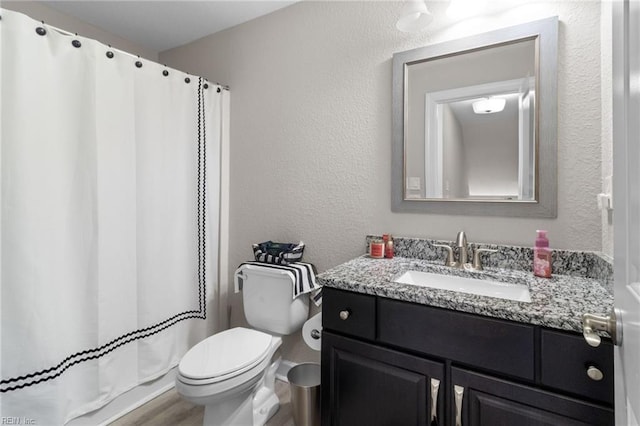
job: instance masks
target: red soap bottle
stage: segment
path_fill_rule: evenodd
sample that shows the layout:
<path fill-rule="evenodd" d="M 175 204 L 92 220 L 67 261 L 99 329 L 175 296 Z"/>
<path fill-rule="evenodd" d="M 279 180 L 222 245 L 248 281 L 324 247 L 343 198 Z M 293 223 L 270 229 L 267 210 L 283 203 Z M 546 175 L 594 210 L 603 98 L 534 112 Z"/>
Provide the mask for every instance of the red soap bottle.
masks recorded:
<path fill-rule="evenodd" d="M 384 234 L 383 236 L 385 256 L 387 258 L 393 258 L 394 256 L 394 248 L 392 236 L 389 234 Z"/>

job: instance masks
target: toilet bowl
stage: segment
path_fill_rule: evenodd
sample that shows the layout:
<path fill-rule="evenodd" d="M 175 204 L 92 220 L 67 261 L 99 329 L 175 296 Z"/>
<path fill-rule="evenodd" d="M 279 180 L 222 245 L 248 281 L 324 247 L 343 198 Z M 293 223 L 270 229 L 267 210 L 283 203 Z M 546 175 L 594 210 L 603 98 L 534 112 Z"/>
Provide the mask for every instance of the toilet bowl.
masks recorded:
<path fill-rule="evenodd" d="M 279 401 L 275 393 L 275 373 L 282 359 L 276 353 L 282 342 L 281 336 L 300 330 L 308 315 L 308 297 L 292 298 L 292 276 L 281 271 L 249 265 L 236 271 L 236 276 L 243 280 L 243 301 L 246 319 L 254 329 L 238 327 L 223 331 L 207 338 L 190 349 L 179 363 L 175 389 L 181 397 L 194 404 L 205 405 L 204 426 L 263 426 L 279 407 Z"/>
<path fill-rule="evenodd" d="M 176 391 L 185 399 L 197 405 L 205 405 L 205 425 L 225 426 L 230 425 L 263 425 L 277 411 L 279 403 L 274 389 L 275 373 L 280 362 L 280 358 L 273 360 L 274 355 L 282 342 L 281 338 L 255 330 L 238 327 L 214 335 L 197 344 L 184 356 L 179 365 L 176 383 Z"/>

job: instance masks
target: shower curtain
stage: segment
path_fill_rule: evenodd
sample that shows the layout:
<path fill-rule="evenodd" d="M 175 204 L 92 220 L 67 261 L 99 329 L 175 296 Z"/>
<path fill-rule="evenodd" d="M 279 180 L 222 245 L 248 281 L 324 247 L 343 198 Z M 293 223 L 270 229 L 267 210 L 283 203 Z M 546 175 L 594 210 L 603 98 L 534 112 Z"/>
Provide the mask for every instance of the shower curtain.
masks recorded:
<path fill-rule="evenodd" d="M 69 35 L 19 13 L 0 9 L 1 50 L 0 237 L 1 364 L 0 416 L 38 425 L 60 424 L 99 407 L 136 385 L 163 375 L 178 363 L 182 355 L 211 329 L 217 315 L 211 310 L 216 301 L 219 194 L 219 152 L 229 93 L 215 84 L 131 55 L 86 38 Z"/>

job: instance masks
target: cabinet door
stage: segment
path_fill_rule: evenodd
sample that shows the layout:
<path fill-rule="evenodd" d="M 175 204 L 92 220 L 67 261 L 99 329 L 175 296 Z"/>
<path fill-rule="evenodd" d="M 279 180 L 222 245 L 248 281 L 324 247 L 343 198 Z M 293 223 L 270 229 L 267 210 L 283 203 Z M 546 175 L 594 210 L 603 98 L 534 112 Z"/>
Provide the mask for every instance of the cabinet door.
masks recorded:
<path fill-rule="evenodd" d="M 322 425 L 327 426 L 353 426 L 357 425 L 378 426 L 445 425 L 441 418 L 444 414 L 444 365 L 438 363 L 337 335 L 329 332 L 322 332 Z M 431 394 L 436 395 L 436 400 L 432 400 Z"/>
<path fill-rule="evenodd" d="M 455 426 L 571 426 L 605 426 L 614 424 L 614 418 L 612 409 L 556 394 L 454 367 L 451 368 L 451 387 L 448 391 L 452 399 L 450 425 Z"/>

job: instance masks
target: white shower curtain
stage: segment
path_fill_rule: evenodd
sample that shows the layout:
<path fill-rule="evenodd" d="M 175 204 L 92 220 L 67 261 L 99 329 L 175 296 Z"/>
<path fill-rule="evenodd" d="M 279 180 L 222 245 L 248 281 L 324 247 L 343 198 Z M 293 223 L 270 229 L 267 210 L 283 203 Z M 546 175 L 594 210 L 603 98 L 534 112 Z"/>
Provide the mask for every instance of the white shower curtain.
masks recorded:
<path fill-rule="evenodd" d="M 1 48 L 0 239 L 1 358 L 0 417 L 30 420 L 39 425 L 60 424 L 99 407 L 130 388 L 161 375 L 177 364 L 183 354 L 210 330 L 218 314 L 211 310 L 216 298 L 219 184 L 219 147 L 228 92 L 204 80 L 125 53 L 83 37 L 65 35 L 22 14 L 0 9 Z"/>

